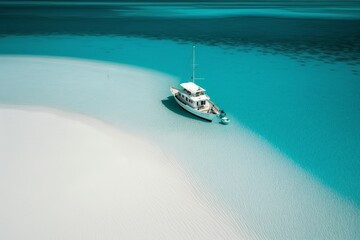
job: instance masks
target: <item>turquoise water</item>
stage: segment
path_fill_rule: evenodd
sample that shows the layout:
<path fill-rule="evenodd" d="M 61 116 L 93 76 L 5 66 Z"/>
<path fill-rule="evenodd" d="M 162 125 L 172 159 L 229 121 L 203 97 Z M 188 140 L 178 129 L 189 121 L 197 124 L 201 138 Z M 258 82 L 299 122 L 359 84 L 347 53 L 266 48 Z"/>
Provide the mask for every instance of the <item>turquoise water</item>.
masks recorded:
<path fill-rule="evenodd" d="M 360 19 L 357 3 L 349 3 L 343 6 L 339 3 L 327 6 L 323 4 L 312 6 L 297 4 L 287 5 L 271 4 L 225 5 L 180 5 L 135 5 L 94 4 L 90 5 L 83 3 L 79 6 L 17 5 L 2 4 L 0 11 L 0 55 L 29 55 L 62 56 L 97 60 L 134 65 L 151 69 L 174 76 L 179 82 L 188 80 L 191 73 L 191 44 L 197 44 L 198 75 L 206 79 L 198 81 L 209 93 L 213 100 L 229 114 L 232 119 L 264 139 L 317 180 L 357 206 L 360 206 L 360 59 Z M 50 95 L 40 91 L 34 94 L 26 89 L 21 92 L 9 92 L 10 86 L 7 79 L 1 79 L 0 98 L 1 103 L 48 105 L 106 117 L 108 109 L 101 105 L 91 106 L 60 94 Z M 199 175 L 209 177 L 205 182 L 211 185 L 210 177 L 200 170 L 200 166 L 193 166 Z M 214 182 L 212 186 L 226 196 L 231 190 L 224 190 Z M 174 106 L 164 103 L 164 110 L 174 110 Z M 165 85 L 163 92 L 169 91 Z"/>
<path fill-rule="evenodd" d="M 307 61 L 305 65 L 281 55 L 267 55 L 255 51 L 250 53 L 198 45 L 199 74 L 207 79 L 200 82 L 209 92 L 214 100 L 232 116 L 271 142 L 300 165 L 324 182 L 349 198 L 359 203 L 360 182 L 358 178 L 360 151 L 360 111 L 358 105 L 360 98 L 358 76 L 351 72 L 360 68 L 340 63 L 326 64 L 313 60 Z M 88 58 L 138 65 L 168 73 L 182 79 L 189 79 L 191 59 L 191 46 L 164 41 L 155 41 L 140 39 L 125 39 L 113 37 L 83 37 L 79 36 L 37 37 L 5 37 L 1 39 L 1 52 L 7 54 L 52 55 Z M 158 60 L 154 62 L 154 56 L 158 56 Z"/>

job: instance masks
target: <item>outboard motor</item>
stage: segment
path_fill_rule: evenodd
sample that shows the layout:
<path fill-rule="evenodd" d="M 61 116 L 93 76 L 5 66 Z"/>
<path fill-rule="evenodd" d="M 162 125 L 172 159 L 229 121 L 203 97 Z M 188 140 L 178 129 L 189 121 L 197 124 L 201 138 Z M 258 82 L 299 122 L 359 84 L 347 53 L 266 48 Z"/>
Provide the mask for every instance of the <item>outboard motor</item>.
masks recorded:
<path fill-rule="evenodd" d="M 219 117 L 221 118 L 226 117 L 226 114 L 224 110 L 221 110 L 220 113 Z"/>

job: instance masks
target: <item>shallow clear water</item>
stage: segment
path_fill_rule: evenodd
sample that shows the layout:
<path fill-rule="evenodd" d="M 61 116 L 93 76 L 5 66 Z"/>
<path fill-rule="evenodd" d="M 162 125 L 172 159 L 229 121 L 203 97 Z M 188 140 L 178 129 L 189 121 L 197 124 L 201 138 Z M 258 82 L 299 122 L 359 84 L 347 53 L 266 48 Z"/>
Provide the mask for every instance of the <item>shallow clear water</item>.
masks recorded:
<path fill-rule="evenodd" d="M 198 75 L 206 79 L 198 82 L 205 88 L 216 103 L 227 111 L 236 126 L 241 125 L 264 139 L 286 156 L 295 164 L 333 191 L 360 207 L 360 76 L 360 25 L 358 7 L 355 2 L 343 6 L 337 2 L 330 5 L 273 4 L 225 5 L 141 5 L 91 4 L 50 6 L 46 5 L 16 5 L 2 4 L 0 11 L 0 54 L 67 56 L 135 65 L 166 73 L 177 78 L 178 82 L 187 81 L 191 73 L 191 44 L 197 44 Z M 94 101 L 89 105 L 73 96 L 63 96 L 54 89 L 47 94 L 45 89 L 21 88 L 23 92 L 8 92 L 17 84 L 1 78 L 0 103 L 48 105 L 78 111 L 110 120 L 117 116 L 108 112 L 111 108 L 103 106 L 108 102 Z M 189 161 L 185 163 L 217 192 L 222 194 L 229 204 L 238 205 L 239 192 L 234 194 L 237 178 L 229 175 L 226 181 L 221 174 L 214 180 L 208 171 L 216 169 L 226 172 L 238 158 L 221 153 L 218 157 L 227 160 L 208 163 L 211 167 Z M 168 89 L 167 84 L 156 99 L 164 111 L 177 111 L 181 121 L 195 121 L 191 126 L 198 127 L 202 122 L 182 113 L 167 99 Z M 236 142 L 236 135 L 233 131 L 228 138 Z M 229 143 L 230 146 L 241 147 L 241 143 Z M 143 127 L 160 127 L 153 123 Z M 228 189 L 223 188 L 223 182 L 228 182 Z M 166 141 L 164 135 L 159 141 Z"/>

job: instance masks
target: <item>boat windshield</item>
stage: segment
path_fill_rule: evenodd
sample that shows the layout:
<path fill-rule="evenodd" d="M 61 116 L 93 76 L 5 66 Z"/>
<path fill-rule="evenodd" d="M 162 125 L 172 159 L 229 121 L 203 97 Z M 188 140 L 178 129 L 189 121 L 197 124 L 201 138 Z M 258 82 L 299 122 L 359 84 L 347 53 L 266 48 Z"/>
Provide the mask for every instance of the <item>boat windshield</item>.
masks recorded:
<path fill-rule="evenodd" d="M 184 92 L 189 95 L 191 95 L 191 92 L 186 89 L 184 89 Z"/>
<path fill-rule="evenodd" d="M 199 96 L 204 95 L 204 92 L 197 92 L 195 95 L 196 97 Z"/>

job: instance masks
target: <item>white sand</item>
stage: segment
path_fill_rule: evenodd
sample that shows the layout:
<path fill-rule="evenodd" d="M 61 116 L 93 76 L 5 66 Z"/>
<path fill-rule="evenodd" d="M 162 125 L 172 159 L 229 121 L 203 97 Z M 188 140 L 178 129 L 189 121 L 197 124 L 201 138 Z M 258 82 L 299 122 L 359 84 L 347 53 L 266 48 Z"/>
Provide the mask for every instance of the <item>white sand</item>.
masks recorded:
<path fill-rule="evenodd" d="M 247 234 L 238 230 L 235 223 L 220 209 L 208 201 L 209 197 L 195 186 L 183 171 L 156 146 L 140 138 L 124 133 L 109 125 L 83 116 L 46 109 L 22 108 L 0 108 L 0 239 L 238 239 L 245 238 Z"/>

